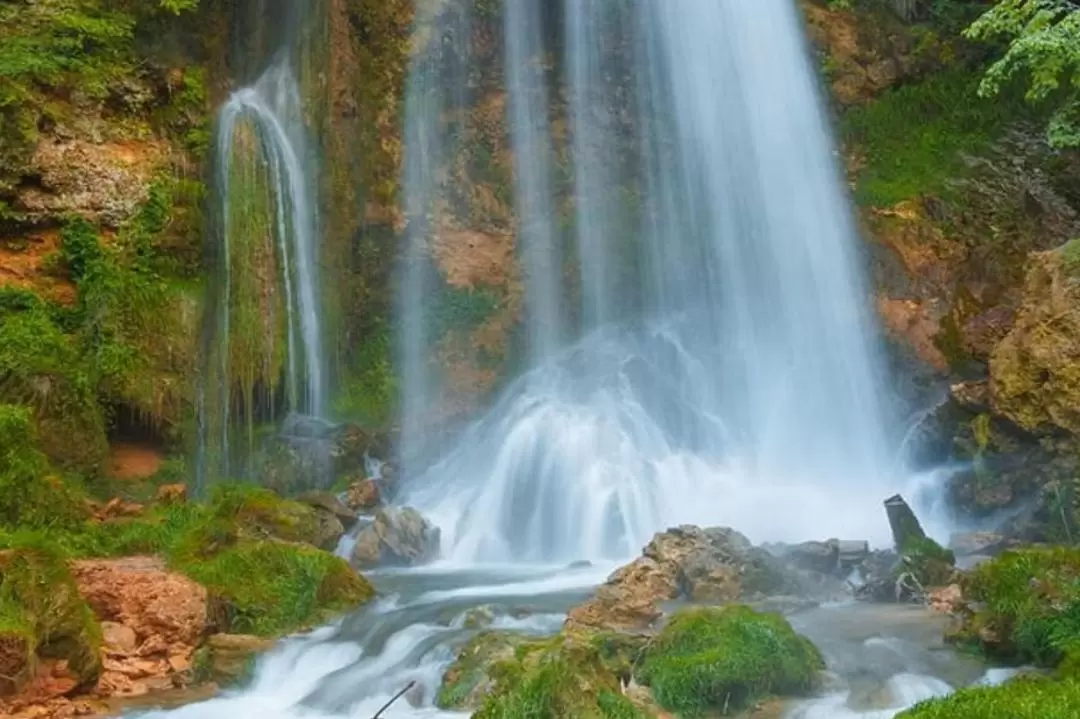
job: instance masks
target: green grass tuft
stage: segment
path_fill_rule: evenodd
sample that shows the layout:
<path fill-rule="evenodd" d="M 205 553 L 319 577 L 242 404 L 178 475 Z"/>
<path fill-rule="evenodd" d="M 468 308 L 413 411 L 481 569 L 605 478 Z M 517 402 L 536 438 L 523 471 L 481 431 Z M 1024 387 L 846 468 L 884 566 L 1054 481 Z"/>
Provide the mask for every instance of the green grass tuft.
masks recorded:
<path fill-rule="evenodd" d="M 898 715 L 897 719 L 1075 719 L 1080 713 L 1080 682 L 1075 679 L 1059 680 L 1027 678 L 1019 678 L 996 687 L 976 687 L 964 689 L 946 698 L 927 701 Z"/>
<path fill-rule="evenodd" d="M 768 695 L 801 695 L 813 690 L 824 664 L 820 654 L 810 641 L 798 635 L 780 615 L 758 613 L 742 605 L 684 611 L 675 615 L 648 650 L 637 674 L 639 680 L 651 687 L 655 698 L 663 707 L 684 717 L 698 717 L 717 710 L 739 710 Z"/>
<path fill-rule="evenodd" d="M 1015 123 L 1036 118 L 1039 110 L 1028 105 L 1018 93 L 1006 92 L 992 100 L 978 97 L 979 73 L 961 68 L 933 75 L 920 83 L 891 90 L 869 104 L 849 110 L 840 123 L 841 134 L 846 143 L 861 151 L 866 164 L 859 173 L 855 199 L 861 204 L 882 207 L 891 206 L 901 201 L 927 195 L 949 196 L 949 180 L 967 175 L 964 156 L 985 153 L 997 139 Z"/>
<path fill-rule="evenodd" d="M 961 644 L 976 648 L 998 660 L 1019 663 L 1032 663 L 1049 667 L 1057 666 L 1071 652 L 1075 651 L 1080 640 L 1080 547 L 1054 547 L 1010 551 L 976 567 L 965 580 L 964 596 L 978 608 L 952 638 Z"/>

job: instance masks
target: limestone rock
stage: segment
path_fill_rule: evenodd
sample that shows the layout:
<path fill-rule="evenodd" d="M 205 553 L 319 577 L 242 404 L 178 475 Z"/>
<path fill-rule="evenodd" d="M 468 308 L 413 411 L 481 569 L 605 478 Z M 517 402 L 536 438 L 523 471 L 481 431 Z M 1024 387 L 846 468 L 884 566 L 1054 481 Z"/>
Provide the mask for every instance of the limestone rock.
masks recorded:
<path fill-rule="evenodd" d="M 115 622 L 131 628 L 142 643 L 159 636 L 166 644 L 194 646 L 199 643 L 207 627 L 207 592 L 202 586 L 179 574 L 168 572 L 160 559 L 149 557 L 130 557 L 114 560 L 88 560 L 74 562 L 73 570 L 79 589 L 101 620 Z"/>
<path fill-rule="evenodd" d="M 138 696 L 179 684 L 190 667 L 191 657 L 203 638 L 209 625 L 207 590 L 184 576 L 167 571 L 162 561 L 152 557 L 129 557 L 115 560 L 90 560 L 74 562 L 72 569 L 78 588 L 102 623 L 105 644 L 103 648 L 103 672 L 98 682 L 97 693 L 102 696 Z"/>
<path fill-rule="evenodd" d="M 209 679 L 222 684 L 228 684 L 242 679 L 256 656 L 270 650 L 274 644 L 273 640 L 247 635 L 216 634 L 209 637 L 205 649 L 207 653 L 207 665 L 203 668 Z"/>
<path fill-rule="evenodd" d="M 313 546 L 329 551 L 335 548 L 346 531 L 345 526 L 337 516 L 325 510 L 316 509 L 317 531 L 312 540 Z"/>
<path fill-rule="evenodd" d="M 567 625 L 616 630 L 638 630 L 646 628 L 662 615 L 661 603 L 677 599 L 714 603 L 723 603 L 761 598 L 773 594 L 784 594 L 796 587 L 793 579 L 783 568 L 778 560 L 762 549 L 754 547 L 746 537 L 729 528 L 702 529 L 694 526 L 681 526 L 656 535 L 644 550 L 643 556 L 616 571 L 597 591 L 591 599 L 570 611 Z"/>
<path fill-rule="evenodd" d="M 310 491 L 297 496 L 297 501 L 319 510 L 327 512 L 339 520 L 342 524 L 349 526 L 356 521 L 356 514 L 333 493 L 324 491 Z"/>
<path fill-rule="evenodd" d="M 1073 241 L 1060 250 L 1033 255 L 1026 279 L 1021 308 L 1012 329 L 990 356 L 990 391 L 993 409 L 1026 431 L 1047 434 L 1062 430 L 1080 436 L 1080 311 L 1080 279 L 1074 267 L 1080 244 Z"/>
<path fill-rule="evenodd" d="M 348 508 L 355 512 L 364 512 L 373 510 L 381 504 L 381 493 L 378 484 L 375 480 L 362 477 L 352 482 L 346 491 L 345 503 Z"/>
<path fill-rule="evenodd" d="M 436 558 L 440 547 L 440 531 L 413 508 L 386 508 L 379 511 L 372 522 L 358 534 L 352 557 L 353 564 L 361 569 L 383 565 L 406 566 L 422 564 Z"/>
<path fill-rule="evenodd" d="M 55 218 L 70 213 L 80 215 L 93 222 L 116 227 L 133 215 L 139 205 L 147 199 L 154 174 L 168 158 L 168 148 L 164 144 L 145 141 L 97 143 L 81 139 L 61 140 L 50 138 L 39 143 L 31 160 L 31 168 L 39 182 L 29 184 L 18 192 L 15 209 L 32 217 Z"/>

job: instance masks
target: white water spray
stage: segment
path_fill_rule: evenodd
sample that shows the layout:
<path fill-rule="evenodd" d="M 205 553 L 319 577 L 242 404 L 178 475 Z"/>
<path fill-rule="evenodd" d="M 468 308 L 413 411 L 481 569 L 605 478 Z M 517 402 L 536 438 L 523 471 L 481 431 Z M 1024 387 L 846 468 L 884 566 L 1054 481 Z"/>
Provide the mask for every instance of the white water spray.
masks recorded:
<path fill-rule="evenodd" d="M 564 5 L 566 61 L 574 179 L 574 213 L 585 335 L 571 345 L 561 344 L 566 299 L 559 245 L 552 240 L 551 136 L 544 99 L 552 95 L 538 38 L 544 4 L 536 0 L 508 0 L 505 14 L 510 133 L 516 160 L 516 200 L 520 216 L 518 242 L 527 281 L 525 322 L 532 366 L 446 455 L 409 483 L 407 499 L 443 522 L 450 557 L 460 561 L 608 559 L 633 556 L 654 532 L 676 523 L 731 524 L 756 540 L 792 540 L 841 535 L 887 541 L 880 503 L 902 475 L 893 439 L 856 235 L 797 9 L 791 1 L 642 0 L 633 3 L 569 2 Z M 640 197 L 634 236 L 626 237 L 614 197 L 621 187 L 635 188 Z M 627 264 L 638 269 L 637 282 L 611 280 Z M 620 112 L 637 113 L 623 134 L 612 117 Z M 638 148 L 635 160 L 620 158 L 620 144 Z M 630 86 L 620 103 L 614 80 Z"/>

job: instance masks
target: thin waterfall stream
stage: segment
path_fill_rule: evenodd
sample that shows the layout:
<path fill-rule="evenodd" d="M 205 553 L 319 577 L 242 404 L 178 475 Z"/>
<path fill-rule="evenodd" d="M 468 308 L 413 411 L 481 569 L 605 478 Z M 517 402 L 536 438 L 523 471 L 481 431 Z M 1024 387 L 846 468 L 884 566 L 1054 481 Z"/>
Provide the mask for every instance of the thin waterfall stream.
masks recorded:
<path fill-rule="evenodd" d="M 232 436 L 237 414 L 244 414 L 251 425 L 258 399 L 243 396 L 238 413 L 236 377 L 249 393 L 257 377 L 267 395 L 279 381 L 283 386 L 285 411 L 323 421 L 327 415 L 325 365 L 317 283 L 317 228 L 314 177 L 307 154 L 305 125 L 300 87 L 295 74 L 293 53 L 286 47 L 277 53 L 268 68 L 253 84 L 235 91 L 219 112 L 216 149 L 217 203 L 220 215 L 220 292 L 214 324 L 216 331 L 205 349 L 208 366 L 200 390 L 199 485 L 205 484 L 207 476 L 229 479 L 236 469 L 237 444 Z M 235 286 L 239 270 L 238 263 L 254 264 L 259 260 L 278 277 L 272 285 L 281 296 L 279 300 L 242 294 Z M 269 193 L 262 206 L 269 215 L 264 226 L 245 217 L 259 191 Z M 252 303 L 263 315 L 242 325 L 243 303 Z"/>
<path fill-rule="evenodd" d="M 440 677 L 467 637 L 469 609 L 491 607 L 495 627 L 546 635 L 616 567 L 637 556 L 653 534 L 675 525 L 732 526 L 760 544 L 840 537 L 891 543 L 880 505 L 886 495 L 927 483 L 904 464 L 904 430 L 892 411 L 858 238 L 798 8 L 793 0 L 567 0 L 559 6 L 561 46 L 546 47 L 541 29 L 553 16 L 544 0 L 506 0 L 503 17 L 507 128 L 515 160 L 513 185 L 517 251 L 524 290 L 522 370 L 449 444 L 429 434 L 429 416 L 440 387 L 428 361 L 434 353 L 431 239 L 441 231 L 448 191 L 437 170 L 455 151 L 456 134 L 444 126 L 450 110 L 472 102 L 469 75 L 472 3 L 422 3 L 417 22 L 441 42 L 418 43 L 405 100 L 404 208 L 408 224 L 397 290 L 403 400 L 400 502 L 426 514 L 442 531 L 442 559 L 424 568 L 373 572 L 381 596 L 374 605 L 312 634 L 289 639 L 260 660 L 251 683 L 208 702 L 143 716 L 182 719 L 368 719 L 409 682 L 416 685 L 382 717 L 461 717 L 434 707 Z M 908 705 L 980 679 L 981 668 L 942 650 L 934 624 L 902 607 L 866 609 L 847 604 L 823 606 L 796 614 L 792 623 L 821 645 L 835 679 L 826 696 L 786 707 L 792 717 L 891 717 Z M 294 409 L 321 417 L 324 407 L 319 315 L 314 290 L 312 202 L 292 124 L 298 110 L 286 59 L 280 59 L 257 84 L 235 94 L 222 111 L 220 153 L 229 158 L 236 127 L 246 122 L 260 139 L 276 192 L 276 233 L 288 313 L 288 392 Z M 557 128 L 566 128 L 574 219 L 569 233 L 558 229 Z M 624 213 L 617 187 L 634 187 L 633 211 Z M 630 142 L 614 142 L 616 126 L 632 128 Z M 549 111 L 555 97 L 565 98 L 565 119 Z M 228 298 L 221 320 L 228 337 Z"/>

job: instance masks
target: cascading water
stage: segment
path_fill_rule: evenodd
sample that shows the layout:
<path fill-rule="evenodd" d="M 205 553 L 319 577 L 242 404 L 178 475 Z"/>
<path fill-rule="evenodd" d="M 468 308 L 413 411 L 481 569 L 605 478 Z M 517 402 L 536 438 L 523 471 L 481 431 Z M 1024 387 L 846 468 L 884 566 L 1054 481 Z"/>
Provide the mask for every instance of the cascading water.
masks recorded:
<path fill-rule="evenodd" d="M 527 369 L 442 457 L 417 469 L 439 383 L 430 361 L 437 341 L 431 330 L 437 280 L 431 246 L 454 202 L 442 167 L 456 152 L 454 119 L 471 100 L 471 2 L 420 2 L 417 46 L 406 104 L 405 200 L 409 234 L 399 289 L 404 386 L 404 501 L 425 510 L 442 528 L 447 562 L 417 570 L 372 573 L 384 596 L 377 605 L 307 637 L 292 639 L 262 659 L 250 687 L 170 714 L 181 719 L 257 716 L 273 719 L 368 719 L 410 681 L 418 684 L 380 717 L 454 717 L 433 707 L 436 684 L 467 629 L 462 611 L 479 603 L 495 607 L 497 627 L 553 633 L 562 614 L 656 532 L 674 523 L 729 524 L 760 540 L 888 536 L 879 504 L 902 474 L 894 459 L 855 238 L 794 0 L 565 0 L 558 16 L 544 0 L 506 0 L 504 9 L 506 110 L 516 163 L 517 241 L 524 279 Z M 796 626 L 816 642 L 847 686 L 833 695 L 792 705 L 793 716 L 886 718 L 913 702 L 973 681 L 978 671 L 935 649 L 941 628 L 929 626 L 932 639 L 916 635 L 926 618 L 910 619 L 904 607 L 824 607 L 797 616 Z M 557 210 L 573 206 L 568 237 L 576 246 L 578 288 L 569 280 Z M 557 159 L 561 140 L 570 148 L 572 203 L 558 201 Z M 544 40 L 554 18 L 561 24 L 563 61 L 552 63 Z M 569 98 L 566 122 L 548 116 L 557 97 Z M 524 604 L 534 615 L 517 620 Z M 636 198 L 628 218 L 625 197 Z"/>
<path fill-rule="evenodd" d="M 200 391 L 200 485 L 207 476 L 228 477 L 236 468 L 230 463 L 235 450 L 230 428 L 241 414 L 247 421 L 250 436 L 260 405 L 279 405 L 276 388 L 282 384 L 285 411 L 318 419 L 325 417 L 325 375 L 318 301 L 316 256 L 317 226 L 313 170 L 307 147 L 307 132 L 292 46 L 294 32 L 289 34 L 263 74 L 253 84 L 234 92 L 219 112 L 216 147 L 216 204 L 219 214 L 219 295 L 211 306 L 213 337 L 207 340 L 205 373 Z M 257 385 L 266 397 L 255 397 Z"/>
<path fill-rule="evenodd" d="M 838 534 L 883 539 L 879 505 L 899 473 L 892 450 L 867 289 L 862 280 L 857 240 L 797 9 L 791 1 L 719 2 L 712 0 L 645 0 L 625 3 L 567 2 L 562 9 L 573 166 L 574 238 L 580 263 L 582 339 L 559 350 L 560 305 L 573 296 L 563 278 L 560 245 L 552 238 L 551 140 L 544 101 L 551 93 L 538 40 L 542 2 L 510 0 L 505 11 L 510 134 L 515 155 L 519 253 L 523 260 L 531 367 L 449 453 L 412 482 L 409 499 L 443 523 L 449 556 L 462 561 L 614 559 L 631 555 L 657 530 L 681 522 L 732 524 L 758 540 L 794 540 Z M 637 228 L 629 238 L 615 218 L 616 194 L 624 186 L 638 192 Z M 622 158 L 613 114 L 632 111 L 633 159 Z M 627 265 L 640 270 L 635 282 L 611 279 Z M 619 109 L 616 82 L 630 87 Z"/>

